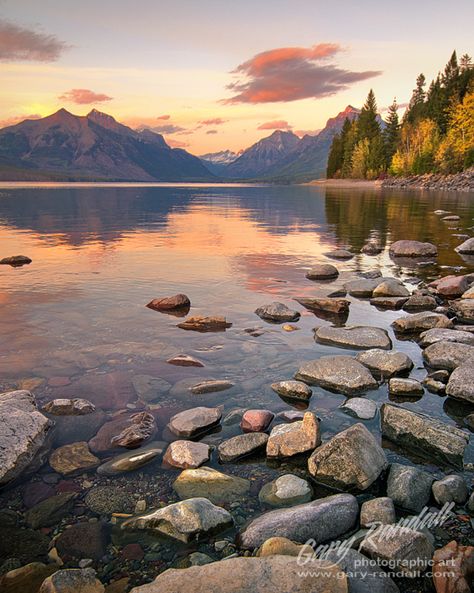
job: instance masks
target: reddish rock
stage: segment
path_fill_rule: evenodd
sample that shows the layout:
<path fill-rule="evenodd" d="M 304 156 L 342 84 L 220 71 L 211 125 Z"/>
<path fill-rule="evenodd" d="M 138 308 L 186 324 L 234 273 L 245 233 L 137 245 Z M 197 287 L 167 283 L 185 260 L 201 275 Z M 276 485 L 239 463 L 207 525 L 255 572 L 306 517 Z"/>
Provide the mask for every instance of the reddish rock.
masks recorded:
<path fill-rule="evenodd" d="M 56 540 L 56 547 L 60 557 L 65 560 L 69 558 L 90 558 L 94 560 L 99 560 L 105 553 L 108 540 L 108 533 L 105 525 L 99 522 L 94 523 L 84 522 L 73 525 L 61 533 Z"/>
<path fill-rule="evenodd" d="M 132 449 L 136 448 L 152 437 L 156 431 L 156 425 L 153 416 L 146 412 L 141 412 L 131 416 L 130 418 L 131 424 L 121 431 L 121 433 L 111 439 L 111 443 L 114 445 Z"/>
<path fill-rule="evenodd" d="M 433 580 L 435 587 L 437 593 L 471 593 L 470 585 L 474 582 L 474 546 L 462 546 L 453 540 L 442 548 L 435 551 L 433 558 L 434 563 L 433 568 Z"/>
<path fill-rule="evenodd" d="M 27 508 L 30 508 L 42 501 L 53 496 L 56 492 L 52 486 L 43 482 L 32 482 L 27 484 L 23 493 L 23 502 Z"/>
<path fill-rule="evenodd" d="M 223 331 L 232 326 L 232 323 L 227 322 L 226 318 L 222 316 L 205 317 L 203 316 L 193 316 L 195 317 L 190 317 L 183 322 L 178 324 L 178 327 L 186 330 L 190 330 L 202 332 Z"/>
<path fill-rule="evenodd" d="M 469 282 L 465 276 L 461 276 L 449 275 L 432 282 L 429 286 L 435 289 L 438 294 L 452 298 L 459 297 L 469 288 Z"/>
<path fill-rule="evenodd" d="M 190 299 L 186 295 L 182 294 L 178 294 L 173 296 L 169 297 L 155 299 L 148 303 L 146 306 L 151 309 L 159 311 L 168 311 L 172 310 L 185 308 L 189 309 L 191 305 Z"/>
<path fill-rule="evenodd" d="M 167 360 L 167 363 L 177 366 L 188 367 L 204 367 L 203 363 L 197 359 L 185 354 L 181 354 Z"/>
<path fill-rule="evenodd" d="M 267 410 L 247 410 L 243 415 L 240 425 L 242 430 L 245 432 L 264 432 L 268 428 L 274 417 L 274 415 L 271 411 Z"/>
<path fill-rule="evenodd" d="M 58 493 L 77 492 L 81 492 L 82 489 L 80 485 L 75 482 L 71 480 L 60 480 L 56 486 L 56 492 Z"/>
<path fill-rule="evenodd" d="M 140 544 L 136 543 L 130 543 L 121 550 L 120 555 L 123 560 L 136 561 L 142 560 L 144 556 L 144 552 Z"/>

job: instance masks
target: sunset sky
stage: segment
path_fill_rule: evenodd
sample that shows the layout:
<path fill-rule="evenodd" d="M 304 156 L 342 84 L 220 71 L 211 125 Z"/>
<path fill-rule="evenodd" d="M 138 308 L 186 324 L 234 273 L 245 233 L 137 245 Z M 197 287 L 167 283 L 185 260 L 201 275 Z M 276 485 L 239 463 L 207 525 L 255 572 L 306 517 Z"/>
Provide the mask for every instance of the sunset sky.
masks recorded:
<path fill-rule="evenodd" d="M 400 103 L 408 102 L 417 74 L 424 71 L 429 81 L 446 62 L 453 49 L 472 54 L 473 0 L 429 0 L 388 2 L 327 0 L 100 0 L 30 0 L 0 0 L 0 126 L 6 126 L 28 117 L 45 116 L 62 107 L 82 116 L 94 107 L 135 128 L 144 124 L 163 134 L 170 145 L 184 147 L 195 154 L 227 149 L 239 151 L 277 128 L 293 129 L 298 134 L 320 130 L 328 119 L 349 105 L 361 106 L 370 87 L 374 88 L 380 109 L 389 105 L 395 95 Z"/>

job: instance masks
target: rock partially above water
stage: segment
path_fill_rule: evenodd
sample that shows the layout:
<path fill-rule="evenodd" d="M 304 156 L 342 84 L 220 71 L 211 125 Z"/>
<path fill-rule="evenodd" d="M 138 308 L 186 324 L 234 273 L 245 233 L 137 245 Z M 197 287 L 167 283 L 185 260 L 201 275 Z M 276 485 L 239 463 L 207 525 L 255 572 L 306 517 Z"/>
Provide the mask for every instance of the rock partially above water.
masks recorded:
<path fill-rule="evenodd" d="M 370 400 L 364 398 L 356 397 L 352 397 L 347 400 L 339 407 L 344 411 L 350 415 L 360 419 L 369 420 L 375 417 L 377 411 L 377 407 L 376 403 Z"/>
<path fill-rule="evenodd" d="M 199 467 L 209 460 L 210 454 L 210 447 L 205 443 L 196 442 L 184 440 L 178 440 L 169 444 L 163 459 L 164 463 L 176 468 L 185 469 L 193 469 Z"/>
<path fill-rule="evenodd" d="M 427 347 L 423 352 L 423 357 L 426 362 L 431 368 L 452 370 L 464 363 L 471 361 L 474 365 L 474 346 L 462 343 L 446 341 L 439 341 Z"/>
<path fill-rule="evenodd" d="M 312 395 L 312 390 L 305 383 L 298 381 L 290 381 L 283 381 L 272 384 L 271 387 L 277 394 L 284 398 L 304 401 L 308 401 Z"/>
<path fill-rule="evenodd" d="M 384 309 L 395 310 L 401 309 L 404 305 L 409 299 L 406 297 L 378 297 L 370 299 L 370 304 L 380 309 Z"/>
<path fill-rule="evenodd" d="M 373 241 L 370 241 L 363 245 L 363 246 L 360 251 L 365 254 L 368 255 L 376 255 L 380 254 L 383 250 L 383 249 L 380 245 Z"/>
<path fill-rule="evenodd" d="M 282 303 L 278 302 L 274 302 L 273 303 L 257 308 L 255 312 L 259 317 L 267 321 L 276 322 L 280 323 L 281 322 L 294 321 L 300 319 L 300 312 L 292 310 Z"/>
<path fill-rule="evenodd" d="M 301 297 L 294 299 L 310 311 L 320 311 L 342 315 L 347 314 L 349 311 L 350 301 L 342 298 L 309 298 Z"/>
<path fill-rule="evenodd" d="M 315 480 L 328 486 L 346 490 L 353 489 L 365 490 L 375 481 L 388 464 L 384 451 L 372 435 L 363 424 L 359 423 L 339 433 L 327 442 L 315 450 L 308 461 L 308 470 Z"/>
<path fill-rule="evenodd" d="M 90 452 L 87 442 L 78 442 L 63 446 L 53 451 L 49 459 L 50 466 L 57 472 L 64 475 L 68 475 L 94 468 L 100 464 L 100 460 Z"/>
<path fill-rule="evenodd" d="M 430 311 L 436 309 L 437 305 L 437 301 L 434 297 L 427 295 L 420 295 L 416 294 L 409 297 L 403 306 L 403 310 L 408 312 L 425 311 Z"/>
<path fill-rule="evenodd" d="M 228 502 L 234 502 L 236 498 L 244 496 L 248 494 L 250 487 L 250 481 L 233 475 L 223 473 L 208 467 L 202 467 L 195 469 L 186 469 L 180 474 L 173 484 L 173 488 L 181 499 L 197 497 L 204 497 L 218 504 Z"/>
<path fill-rule="evenodd" d="M 121 527 L 124 530 L 146 530 L 170 537 L 179 541 L 186 543 L 231 527 L 233 523 L 232 517 L 228 511 L 215 505 L 206 498 L 196 497 L 166 506 L 149 514 L 132 518 L 124 522 Z"/>
<path fill-rule="evenodd" d="M 391 257 L 425 257 L 423 256 L 432 257 L 437 256 L 438 252 L 436 246 L 430 243 L 408 240 L 400 240 L 395 242 L 390 246 L 389 253 Z"/>
<path fill-rule="evenodd" d="M 313 538 L 317 544 L 327 540 L 335 539 L 353 527 L 357 521 L 359 510 L 357 499 L 349 494 L 338 494 L 299 505 L 284 509 L 273 510 L 265 513 L 250 522 L 238 535 L 238 545 L 244 549 L 254 549 L 259 547 L 270 537 L 284 537 L 299 543 L 305 543 L 308 539 Z"/>
<path fill-rule="evenodd" d="M 440 341 L 447 342 L 457 342 L 474 346 L 474 334 L 464 331 L 452 329 L 435 328 L 426 331 L 421 334 L 419 343 L 420 347 L 425 348 L 430 345 Z"/>
<path fill-rule="evenodd" d="M 153 415 L 147 412 L 140 412 L 131 416 L 130 417 L 130 424 L 121 431 L 118 435 L 114 436 L 111 440 L 112 445 L 133 449 L 137 448 L 143 443 L 153 437 L 157 429 Z"/>
<path fill-rule="evenodd" d="M 392 326 L 396 332 L 403 333 L 413 333 L 422 332 L 434 328 L 452 328 L 453 322 L 447 317 L 445 315 L 433 312 L 421 312 L 396 319 L 392 324 Z"/>
<path fill-rule="evenodd" d="M 265 432 L 274 418 L 274 414 L 270 410 L 256 409 L 254 410 L 246 410 L 243 415 L 240 425 L 243 432 Z"/>
<path fill-rule="evenodd" d="M 386 330 L 377 327 L 361 326 L 336 327 L 324 326 L 315 330 L 315 338 L 318 343 L 336 346 L 353 349 L 361 349 L 378 348 L 388 350 L 393 346 Z"/>
<path fill-rule="evenodd" d="M 307 362 L 302 365 L 296 373 L 295 378 L 303 381 L 311 385 L 314 384 L 330 390 L 350 395 L 358 394 L 377 387 L 377 383 L 370 372 L 366 367 L 350 356 L 324 356 L 316 360 Z"/>
<path fill-rule="evenodd" d="M 344 286 L 348 293 L 352 296 L 362 298 L 369 298 L 373 296 L 373 292 L 375 288 L 386 280 L 386 278 L 380 277 L 365 279 L 358 280 L 354 280 L 347 283 Z"/>
<path fill-rule="evenodd" d="M 10 265 L 13 267 L 18 267 L 26 264 L 30 264 L 32 261 L 29 257 L 21 255 L 15 255 L 17 256 L 12 256 L 6 257 L 0 260 L 0 265 Z"/>
<path fill-rule="evenodd" d="M 319 264 L 310 269 L 306 274 L 306 278 L 313 280 L 323 280 L 334 279 L 338 277 L 339 273 L 336 267 L 330 264 Z"/>
<path fill-rule="evenodd" d="M 390 377 L 397 374 L 408 373 L 413 367 L 413 361 L 405 354 L 401 352 L 389 352 L 379 349 L 373 349 L 359 353 L 356 357 L 357 360 L 373 372 L 384 377 Z"/>
<path fill-rule="evenodd" d="M 450 376 L 446 389 L 446 394 L 455 399 L 465 401 L 469 403 L 474 403 L 474 388 L 473 371 L 474 359 L 472 359 L 467 362 L 457 367 Z"/>
<path fill-rule="evenodd" d="M 437 292 L 436 293 L 449 298 L 455 298 L 461 296 L 466 291 L 469 286 L 468 278 L 464 276 L 449 275 L 438 279 L 428 285 Z"/>
<path fill-rule="evenodd" d="M 305 480 L 293 474 L 284 474 L 272 482 L 265 484 L 259 492 L 259 500 L 264 503 L 273 506 L 293 506 L 299 504 L 305 503 L 310 501 L 312 497 L 312 489 L 309 483 Z"/>
<path fill-rule="evenodd" d="M 178 436 L 183 437 L 192 437 L 200 433 L 205 432 L 218 425 L 222 415 L 221 410 L 217 408 L 201 407 L 198 407 L 178 413 L 171 418 L 168 426 L 171 431 Z"/>
<path fill-rule="evenodd" d="M 219 458 L 221 462 L 231 462 L 252 454 L 262 449 L 266 446 L 269 437 L 266 433 L 260 432 L 253 432 L 245 434 L 239 435 L 226 440 L 219 444 L 218 449 Z"/>
<path fill-rule="evenodd" d="M 158 298 L 153 300 L 146 305 L 149 308 L 159 311 L 168 311 L 176 309 L 184 308 L 189 309 L 191 305 L 190 299 L 186 295 L 182 294 L 178 294 L 170 297 Z"/>
<path fill-rule="evenodd" d="M 202 316 L 194 316 L 188 318 L 183 322 L 176 325 L 180 328 L 187 330 L 202 332 L 224 331 L 232 326 L 232 323 L 228 322 L 225 317 L 221 316 L 208 317 Z"/>
<path fill-rule="evenodd" d="M 393 278 L 389 279 L 386 279 L 375 288 L 372 293 L 373 297 L 407 297 L 411 294 L 408 290 L 400 280 Z"/>
<path fill-rule="evenodd" d="M 269 458 L 282 458 L 289 457 L 311 451 L 321 443 L 319 423 L 315 415 L 310 412 L 306 412 L 302 421 L 298 421 L 288 424 L 283 424 L 275 426 L 272 430 L 268 439 L 266 453 Z"/>
<path fill-rule="evenodd" d="M 460 245 L 455 248 L 455 252 L 456 251 L 461 254 L 474 255 L 474 238 L 469 238 Z"/>
<path fill-rule="evenodd" d="M 344 260 L 350 259 L 354 257 L 354 254 L 347 250 L 343 249 L 337 249 L 332 251 L 324 253 L 325 256 L 328 257 L 335 259 L 339 259 Z"/>
<path fill-rule="evenodd" d="M 223 391 L 231 388 L 235 385 L 233 383 L 227 380 L 206 380 L 208 381 L 203 381 L 189 388 L 189 391 L 194 394 L 203 394 Z"/>
<path fill-rule="evenodd" d="M 41 464 L 48 447 L 47 438 L 53 423 L 38 410 L 33 396 L 29 391 L 14 391 L 0 394 L 0 486 L 13 480 L 22 474 L 28 468 L 34 469 Z"/>
<path fill-rule="evenodd" d="M 166 362 L 173 365 L 178 366 L 186 367 L 190 366 L 195 367 L 204 367 L 204 363 L 193 357 L 189 355 L 184 354 L 180 354 L 173 357 L 167 360 Z"/>
<path fill-rule="evenodd" d="M 469 441 L 469 436 L 466 432 L 419 413 L 414 412 L 392 404 L 384 403 L 381 409 L 381 427 L 383 436 L 409 451 L 418 452 L 428 456 L 436 462 L 440 462 L 462 468 L 464 453 Z"/>
<path fill-rule="evenodd" d="M 389 382 L 389 393 L 396 395 L 416 396 L 420 396 L 424 394 L 424 390 L 422 384 L 418 381 L 413 379 L 405 378 L 391 378 Z"/>
<path fill-rule="evenodd" d="M 84 415 L 89 414 L 95 411 L 95 407 L 89 400 L 74 398 L 76 399 L 56 399 L 49 402 L 43 406 L 43 411 L 53 415 Z"/>

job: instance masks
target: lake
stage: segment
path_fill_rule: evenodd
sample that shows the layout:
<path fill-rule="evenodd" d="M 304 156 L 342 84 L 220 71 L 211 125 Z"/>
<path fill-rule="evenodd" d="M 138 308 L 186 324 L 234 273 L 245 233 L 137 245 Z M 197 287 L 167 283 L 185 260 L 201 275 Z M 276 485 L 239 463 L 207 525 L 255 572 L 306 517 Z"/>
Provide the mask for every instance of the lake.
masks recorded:
<path fill-rule="evenodd" d="M 305 278 L 306 271 L 316 263 L 334 263 L 341 273 L 334 286 L 372 269 L 407 281 L 407 286 L 448 274 L 474 272 L 474 261 L 462 258 L 453 249 L 472 233 L 474 222 L 474 195 L 457 193 L 342 190 L 308 186 L 104 186 L 58 187 L 51 183 L 44 187 L 0 187 L 0 257 L 22 254 L 34 260 L 29 266 L 0 268 L 0 385 L 3 392 L 21 387 L 30 388 L 41 405 L 54 398 L 77 397 L 88 399 L 105 413 L 90 420 L 57 417 L 53 446 L 89 440 L 105 421 L 121 410 L 142 410 L 145 404 L 157 419 L 157 440 L 170 440 L 165 424 L 174 413 L 197 406 L 222 406 L 224 417 L 237 408 L 267 408 L 276 414 L 290 408 L 269 386 L 273 382 L 292 378 L 300 363 L 327 354 L 350 354 L 354 352 L 315 343 L 312 329 L 331 323 L 303 309 L 293 298 L 313 295 L 317 285 Z M 149 509 L 178 499 L 171 486 L 178 473 L 155 462 L 140 470 L 112 478 L 91 473 L 59 479 L 46 464 L 36 474 L 2 493 L 0 502 L 24 516 L 26 492 L 40 491 L 44 483 L 59 491 L 79 493 L 73 510 L 63 520 L 66 524 L 133 511 L 137 500 L 146 500 Z M 126 572 L 134 584 L 150 580 L 160 570 L 177 562 L 191 550 L 165 542 L 151 543 L 143 536 L 123 542 L 111 526 L 114 546 L 108 548 L 106 560 L 94 564 L 103 583 Z M 262 510 L 257 495 L 262 484 L 287 471 L 304 474 L 302 462 L 266 463 L 264 456 L 220 467 L 213 454 L 210 466 L 252 480 L 250 495 L 233 506 L 238 525 Z M 223 333 L 200 333 L 178 329 L 179 318 L 146 308 L 151 299 L 185 292 L 192 302 L 191 315 L 224 315 L 233 326 Z M 389 330 L 395 349 L 407 353 L 416 365 L 410 376 L 421 379 L 427 374 L 416 342 L 396 339 L 389 324 L 405 312 L 377 310 L 367 299 L 352 298 L 348 324 L 372 325 Z M 357 421 L 338 408 L 346 398 L 315 386 L 309 407 L 320 418 L 323 441 Z M 436 263 L 422 265 L 393 263 L 388 254 L 389 245 L 400 238 L 434 242 L 440 251 Z M 404 406 L 461 427 L 466 408 L 428 391 L 419 399 L 400 402 Z M 297 331 L 285 332 L 280 325 L 263 322 L 254 312 L 257 307 L 278 300 L 302 312 Z M 190 394 L 189 387 L 204 379 L 227 379 L 235 385 L 227 391 L 199 395 Z M 94 513 L 83 500 L 89 489 L 108 486 L 108 509 Z M 163 379 L 161 391 L 137 402 L 137 375 Z M 425 464 L 427 471 L 440 471 L 431 461 L 418 459 L 384 442 L 389 460 Z M 201 439 L 213 445 L 240 432 L 239 424 L 228 421 L 217 431 Z M 203 361 L 203 368 L 173 366 L 165 361 L 182 352 Z M 146 557 L 123 560 L 122 546 L 140 541 Z M 348 261 L 332 261 L 323 254 L 336 248 L 350 249 L 356 255 Z M 359 250 L 369 239 L 377 240 L 385 250 L 377 256 L 362 255 Z M 388 400 L 387 383 L 365 395 L 379 404 Z M 447 222 L 433 212 L 439 208 L 460 216 L 460 221 Z M 26 560 L 42 559 L 45 550 L 39 544 L 29 549 Z M 213 555 L 212 546 L 205 542 L 190 548 Z M 379 434 L 379 417 L 365 424 L 375 434 Z M 51 538 L 60 529 L 53 524 L 44 532 Z M 472 443 L 464 461 L 474 461 Z M 11 558 L 9 551 L 0 549 L 0 559 Z M 12 527 L 10 537 L 15 538 L 21 529 Z"/>

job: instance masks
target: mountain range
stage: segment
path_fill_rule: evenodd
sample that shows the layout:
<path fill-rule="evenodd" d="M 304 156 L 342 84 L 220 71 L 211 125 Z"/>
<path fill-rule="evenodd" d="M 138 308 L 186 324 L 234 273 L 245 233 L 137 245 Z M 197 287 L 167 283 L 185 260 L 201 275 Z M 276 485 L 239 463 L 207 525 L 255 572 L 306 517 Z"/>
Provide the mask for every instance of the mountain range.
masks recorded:
<path fill-rule="evenodd" d="M 200 159 L 181 149 L 169 147 L 161 135 L 148 130 L 136 131 L 119 123 L 109 115 L 93 110 L 87 116 L 75 116 L 63 108 L 55 113 L 42 119 L 28 120 L 0 130 L 0 180 L 43 180 L 48 179 L 63 180 L 152 181 L 216 181 L 215 177 L 203 164 Z"/>
<path fill-rule="evenodd" d="M 197 157 L 182 149 L 172 148 L 168 145 L 162 135 L 149 129 L 134 130 L 118 122 L 111 116 L 93 109 L 87 116 L 76 116 L 64 109 L 44 118 L 24 121 L 15 125 L 0 129 L 0 180 L 46 180 L 165 181 L 196 181 L 243 180 L 277 182 L 305 181 L 324 176 L 329 151 L 334 135 L 341 130 L 346 118 L 355 119 L 361 111 L 349 105 L 346 109 L 327 121 L 326 126 L 316 135 L 305 135 L 301 138 L 290 131 L 277 130 L 239 153 L 226 150 Z"/>

